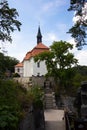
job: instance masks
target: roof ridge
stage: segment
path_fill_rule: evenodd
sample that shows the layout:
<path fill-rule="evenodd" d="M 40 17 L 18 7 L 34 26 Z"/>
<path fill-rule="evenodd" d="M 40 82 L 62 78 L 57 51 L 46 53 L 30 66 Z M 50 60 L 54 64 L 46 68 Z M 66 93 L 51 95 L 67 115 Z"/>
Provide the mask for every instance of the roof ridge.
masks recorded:
<path fill-rule="evenodd" d="M 48 48 L 46 49 L 50 48 L 48 47 L 41 42 L 41 43 L 38 44 L 32 49 L 37 48 L 39 49 L 40 48 L 43 49 L 41 48 L 45 49 Z"/>
<path fill-rule="evenodd" d="M 36 45 L 32 50 L 27 52 L 23 60 L 23 61 L 26 60 L 27 60 L 36 55 L 40 53 L 45 51 L 49 51 L 49 47 L 48 47 L 42 43 L 40 43 Z"/>

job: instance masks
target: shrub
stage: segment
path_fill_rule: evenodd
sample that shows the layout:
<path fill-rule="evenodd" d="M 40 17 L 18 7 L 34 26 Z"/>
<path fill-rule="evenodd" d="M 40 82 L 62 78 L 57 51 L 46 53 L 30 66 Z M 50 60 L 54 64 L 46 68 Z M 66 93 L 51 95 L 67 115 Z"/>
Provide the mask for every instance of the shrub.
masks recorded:
<path fill-rule="evenodd" d="M 43 96 L 44 94 L 42 89 L 38 86 L 35 86 L 31 88 L 30 95 L 31 95 L 33 100 L 32 101 L 33 105 L 35 109 L 37 108 L 42 109 L 43 107 Z"/>
<path fill-rule="evenodd" d="M 25 105 L 23 104 L 27 104 L 28 108 L 30 104 L 29 103 L 28 95 L 26 90 L 23 88 L 22 88 L 20 84 L 13 82 L 15 81 L 9 80 L 0 80 L 0 130 L 17 130 L 19 122 L 20 122 L 21 118 L 23 118 L 23 117 L 25 114 Z"/>
<path fill-rule="evenodd" d="M 13 77 L 19 77 L 21 76 L 17 73 L 15 73 L 14 72 Z"/>

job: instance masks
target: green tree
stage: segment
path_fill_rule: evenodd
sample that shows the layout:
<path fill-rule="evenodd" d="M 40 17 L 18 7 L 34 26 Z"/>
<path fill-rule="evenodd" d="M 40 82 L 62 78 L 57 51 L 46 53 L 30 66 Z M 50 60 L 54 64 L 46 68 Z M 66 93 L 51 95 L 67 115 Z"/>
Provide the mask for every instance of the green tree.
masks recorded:
<path fill-rule="evenodd" d="M 75 76 L 74 74 L 72 81 L 73 79 L 73 86 L 76 92 L 77 90 L 80 86 L 82 81 L 86 81 L 87 79 L 87 66 L 83 66 L 77 65 L 79 66 L 73 67 L 73 69 L 75 73 Z"/>
<path fill-rule="evenodd" d="M 8 41 L 12 42 L 11 33 L 12 32 L 14 32 L 17 28 L 20 32 L 20 28 L 21 24 L 17 19 L 18 15 L 19 17 L 17 10 L 14 8 L 10 8 L 7 0 L 1 0 L 0 5 L 0 40 L 4 42 L 4 41 Z"/>
<path fill-rule="evenodd" d="M 3 53 L 0 53 L 0 78 L 3 73 L 5 69 L 5 66 L 4 57 Z"/>
<path fill-rule="evenodd" d="M 14 66 L 18 63 L 20 62 L 16 59 L 16 58 L 8 56 L 5 56 L 5 67 L 6 65 L 5 69 L 6 68 L 12 72 L 13 74 L 14 70 Z"/>
<path fill-rule="evenodd" d="M 38 109 L 43 109 L 43 104 L 44 106 L 43 101 L 44 93 L 42 89 L 42 88 L 37 85 L 36 85 L 29 90 L 29 94 L 32 98 L 32 102 L 34 109 L 40 108 Z"/>
<path fill-rule="evenodd" d="M 2 53 L 0 53 L 0 76 L 3 75 L 8 69 L 12 74 L 14 71 L 14 67 L 19 61 L 15 58 L 8 56 L 4 56 L 4 54 Z"/>
<path fill-rule="evenodd" d="M 76 47 L 79 49 L 83 49 L 81 48 L 85 45 L 87 45 L 86 41 L 87 35 L 87 0 L 69 0 L 71 1 L 70 6 L 71 7 L 67 10 L 71 11 L 75 11 L 75 16 L 73 17 L 76 17 L 77 21 L 75 23 L 72 27 L 73 28 L 69 29 L 69 33 L 71 33 L 71 36 L 75 39 L 76 45 Z"/>
<path fill-rule="evenodd" d="M 50 75 L 54 77 L 55 81 L 58 81 L 60 85 L 61 84 L 63 87 L 65 83 L 65 82 L 72 77 L 72 70 L 70 68 L 73 66 L 71 65 L 76 65 L 77 63 L 77 59 L 75 59 L 73 54 L 68 51 L 74 47 L 69 43 L 68 43 L 65 41 L 61 41 L 57 42 L 55 41 L 50 47 L 50 51 L 48 52 L 44 52 L 40 54 L 35 57 L 35 61 L 41 60 L 39 61 L 41 61 L 45 60 L 48 72 L 48 75 Z"/>

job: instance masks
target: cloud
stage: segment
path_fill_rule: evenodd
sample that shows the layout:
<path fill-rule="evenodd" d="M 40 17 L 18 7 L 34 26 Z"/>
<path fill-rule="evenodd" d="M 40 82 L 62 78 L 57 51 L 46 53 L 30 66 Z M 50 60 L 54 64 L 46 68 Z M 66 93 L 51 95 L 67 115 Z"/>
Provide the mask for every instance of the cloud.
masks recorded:
<path fill-rule="evenodd" d="M 56 7 L 60 7 L 66 4 L 66 1 L 59 0 L 55 0 L 55 2 L 54 3 Z"/>
<path fill-rule="evenodd" d="M 75 48 L 76 44 L 74 39 L 72 38 L 66 41 L 70 43 L 74 46 L 72 47 Z"/>
<path fill-rule="evenodd" d="M 74 46 L 72 51 L 70 52 L 73 53 L 76 59 L 78 59 L 78 64 L 81 65 L 87 65 L 87 50 L 79 50 L 75 47 L 76 45 L 75 41 L 73 40 L 75 39 L 71 39 L 67 41 L 72 44 L 74 45 L 72 46 Z"/>
<path fill-rule="evenodd" d="M 31 50 L 33 45 L 32 41 L 29 41 L 28 37 L 27 39 L 27 34 L 24 34 L 15 32 L 12 36 L 13 41 L 11 45 L 11 43 L 8 43 L 4 44 L 5 47 L 8 52 L 8 55 L 12 57 L 14 57 L 21 61 L 22 61 L 24 57 L 28 50 L 29 52 L 30 48 Z"/>
<path fill-rule="evenodd" d="M 74 55 L 77 60 L 76 56 L 78 52 L 76 46 L 76 44 L 73 38 L 69 39 L 67 42 L 71 43 L 73 45 L 73 49 L 71 50 L 69 51 L 74 54 Z"/>
<path fill-rule="evenodd" d="M 44 35 L 44 41 L 48 43 L 51 43 L 51 45 L 53 41 L 58 41 L 58 38 L 55 33 L 48 33 Z"/>
<path fill-rule="evenodd" d="M 46 3 L 43 7 L 43 11 L 48 11 L 51 7 L 52 9 L 53 3 L 54 2 L 48 2 L 50 3 Z"/>
<path fill-rule="evenodd" d="M 53 0 L 55 1 L 50 1 L 45 3 L 42 8 L 44 12 L 46 12 L 53 9 L 60 7 L 65 4 L 65 1 Z"/>
<path fill-rule="evenodd" d="M 61 34 L 63 32 L 66 32 L 67 28 L 67 25 L 63 23 L 58 23 L 56 26 L 60 33 L 61 30 Z"/>
<path fill-rule="evenodd" d="M 87 65 L 87 50 L 81 50 L 80 52 L 79 50 L 76 56 L 77 59 L 79 59 L 79 64 L 82 65 Z"/>

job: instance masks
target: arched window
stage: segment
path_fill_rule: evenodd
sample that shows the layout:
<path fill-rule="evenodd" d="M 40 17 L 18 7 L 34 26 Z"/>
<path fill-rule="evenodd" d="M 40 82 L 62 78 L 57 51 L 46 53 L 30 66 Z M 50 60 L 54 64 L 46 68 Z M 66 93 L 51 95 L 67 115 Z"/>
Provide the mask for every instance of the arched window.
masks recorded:
<path fill-rule="evenodd" d="M 37 66 L 39 69 L 40 65 L 40 62 L 37 62 Z"/>

